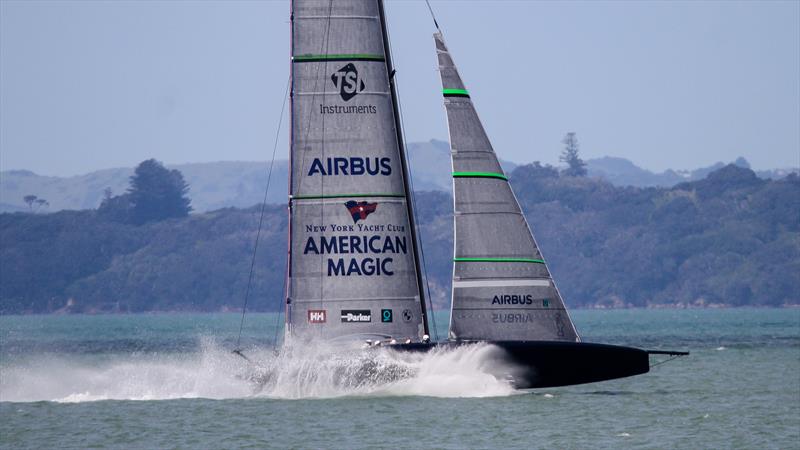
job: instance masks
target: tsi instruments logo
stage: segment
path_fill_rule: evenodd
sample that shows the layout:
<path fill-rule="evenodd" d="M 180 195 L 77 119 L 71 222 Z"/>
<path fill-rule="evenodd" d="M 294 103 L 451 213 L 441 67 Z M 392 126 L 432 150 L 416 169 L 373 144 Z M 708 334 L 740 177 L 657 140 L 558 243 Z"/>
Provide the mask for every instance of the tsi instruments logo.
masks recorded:
<path fill-rule="evenodd" d="M 354 97 L 366 89 L 366 84 L 364 79 L 359 73 L 356 67 L 353 63 L 349 63 L 338 70 L 331 75 L 331 80 L 335 88 L 344 102 L 348 102 Z M 373 104 L 351 105 L 345 106 L 320 104 L 320 114 L 377 114 L 377 107 Z"/>
<path fill-rule="evenodd" d="M 371 322 L 371 310 L 341 310 L 341 323 L 346 323 Z"/>
<path fill-rule="evenodd" d="M 332 74 L 331 79 L 334 85 L 339 91 L 342 100 L 346 102 L 365 89 L 365 84 L 364 80 L 360 78 L 357 70 L 353 63 L 349 63 Z"/>
<path fill-rule="evenodd" d="M 308 323 L 326 323 L 326 310 L 308 310 Z"/>

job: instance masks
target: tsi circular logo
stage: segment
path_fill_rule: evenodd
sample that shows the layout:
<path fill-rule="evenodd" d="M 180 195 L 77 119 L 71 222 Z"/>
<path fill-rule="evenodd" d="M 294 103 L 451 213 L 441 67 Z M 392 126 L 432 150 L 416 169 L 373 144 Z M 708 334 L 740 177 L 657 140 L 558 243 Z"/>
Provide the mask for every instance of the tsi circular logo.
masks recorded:
<path fill-rule="evenodd" d="M 389 323 L 393 322 L 393 314 L 392 309 L 382 309 L 381 312 L 381 322 L 385 323 Z"/>

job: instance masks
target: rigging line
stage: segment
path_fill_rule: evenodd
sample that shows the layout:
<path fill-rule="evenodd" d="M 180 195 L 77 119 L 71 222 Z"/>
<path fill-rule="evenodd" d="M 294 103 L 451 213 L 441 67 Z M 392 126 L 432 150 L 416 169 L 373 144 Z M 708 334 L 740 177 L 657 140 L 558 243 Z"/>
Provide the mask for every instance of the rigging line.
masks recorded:
<path fill-rule="evenodd" d="M 240 351 L 240 343 L 249 295 L 251 290 L 252 281 L 254 272 L 254 268 L 263 221 L 269 188 L 273 171 L 277 148 L 285 110 L 291 77 L 287 79 L 286 86 L 274 142 L 272 157 L 268 171 L 267 181 L 261 206 L 259 221 L 255 242 L 253 249 L 243 306 L 236 346 L 236 352 Z"/>
<path fill-rule="evenodd" d="M 651 369 L 660 365 L 671 361 L 685 355 L 675 355 L 663 361 L 661 361 L 651 365 L 650 367 Z"/>
<path fill-rule="evenodd" d="M 423 233 L 421 227 L 418 227 L 418 247 L 420 251 L 424 273 L 420 275 L 424 277 L 428 303 L 430 304 L 430 316 L 432 321 L 434 338 L 437 342 L 439 338 L 430 290 L 427 272 L 427 268 L 423 242 Z M 399 116 L 399 120 L 402 133 L 403 143 L 404 148 L 408 149 L 405 137 L 404 120 L 403 115 L 398 76 L 396 72 L 392 75 L 394 78 L 394 84 L 397 95 L 397 101 Z M 414 192 L 414 187 L 413 176 L 411 168 L 411 159 L 410 152 L 406 150 L 405 156 L 408 167 L 408 175 L 410 187 L 410 191 L 408 195 L 411 199 L 413 205 L 414 211 L 419 211 L 416 202 L 416 196 Z M 394 53 L 391 47 L 391 43 L 389 40 L 390 53 Z M 410 217 L 409 220 L 416 221 L 416 217 Z"/>
<path fill-rule="evenodd" d="M 326 56 L 329 54 L 330 34 L 333 4 L 333 0 L 330 0 L 329 3 L 324 41 L 324 52 L 321 53 Z M 320 308 L 324 309 L 324 291 L 325 281 L 322 275 L 324 267 L 324 258 L 320 254 L 320 280 L 319 284 L 320 290 Z M 320 143 L 320 152 L 321 160 L 325 160 L 325 115 L 322 113 L 320 128 L 321 132 Z M 320 225 L 325 224 L 325 201 L 320 202 Z M 320 178 L 320 195 L 325 196 L 325 177 Z M 318 75 L 315 81 L 315 93 L 319 80 L 319 69 L 322 65 L 318 66 Z M 328 72 L 328 66 L 329 62 L 326 58 L 324 65 L 326 75 Z M 324 106 L 326 101 L 326 97 L 323 93 L 322 97 L 322 105 Z M 326 90 L 323 83 L 323 92 Z M 311 127 L 309 125 L 309 132 Z"/>
<path fill-rule="evenodd" d="M 441 30 L 436 19 L 430 3 L 429 0 L 425 0 L 427 6 L 429 10 L 431 16 L 433 20 L 435 27 L 436 25 L 437 30 L 441 31 Z"/>

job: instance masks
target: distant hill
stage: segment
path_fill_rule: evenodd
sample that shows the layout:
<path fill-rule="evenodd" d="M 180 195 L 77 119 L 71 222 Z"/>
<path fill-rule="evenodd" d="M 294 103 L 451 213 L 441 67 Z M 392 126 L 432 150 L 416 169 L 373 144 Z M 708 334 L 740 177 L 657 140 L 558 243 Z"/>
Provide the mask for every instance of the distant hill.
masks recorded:
<path fill-rule="evenodd" d="M 778 306 L 800 304 L 800 177 L 794 174 L 780 180 L 761 180 L 750 170 L 729 164 L 701 180 L 681 183 L 671 188 L 617 187 L 601 179 L 564 177 L 548 166 L 524 165 L 511 172 L 509 177 L 561 292 L 570 307 L 626 307 L 745 305 Z M 94 210 L 66 211 L 50 214 L 0 213 L 0 313 L 190 311 L 219 311 L 239 308 L 243 298 L 258 221 L 259 207 L 229 208 L 138 226 L 109 221 Z M 443 191 L 419 192 L 418 204 L 425 204 L 425 215 L 419 220 L 432 296 L 438 309 L 448 307 L 453 243 L 452 198 Z M 282 205 L 267 206 L 250 305 L 253 310 L 277 310 L 281 301 L 285 265 L 287 213 Z"/>
<path fill-rule="evenodd" d="M 693 170 L 675 170 L 669 169 L 663 172 L 655 173 L 637 166 L 626 158 L 605 157 L 586 160 L 589 176 L 602 178 L 618 186 L 629 186 L 648 187 L 653 186 L 670 187 L 682 182 L 698 180 L 704 178 L 710 173 L 725 166 L 725 163 L 718 162 L 710 166 Z M 777 179 L 782 178 L 792 173 L 798 173 L 800 169 L 796 168 L 788 168 L 759 171 L 755 172 L 758 177 L 765 179 Z M 744 168 L 751 169 L 750 165 L 744 157 L 739 157 L 732 164 Z"/>
<path fill-rule="evenodd" d="M 45 208 L 40 208 L 39 212 L 54 212 L 62 210 L 76 210 L 97 208 L 104 197 L 104 189 L 110 188 L 114 195 L 122 194 L 128 188 L 129 178 L 133 173 L 133 168 L 114 168 L 71 177 L 57 177 L 43 176 L 24 170 L 0 171 L 0 212 L 29 211 L 28 206 L 23 201 L 23 196 L 31 194 L 47 200 L 50 204 Z M 269 162 L 242 161 L 238 162 L 223 161 L 219 162 L 170 165 L 166 167 L 181 171 L 190 187 L 189 195 L 195 212 L 204 212 L 226 207 L 249 207 L 262 201 L 267 178 Z M 452 181 L 450 173 L 449 144 L 443 141 L 432 140 L 428 142 L 408 144 L 415 190 L 450 190 Z M 266 203 L 281 204 L 287 202 L 288 164 L 286 160 L 276 160 L 273 171 Z M 507 172 L 512 171 L 517 165 L 503 160 L 502 165 Z"/>
<path fill-rule="evenodd" d="M 23 196 L 31 194 L 47 200 L 50 206 L 40 208 L 38 212 L 50 212 L 96 208 L 100 204 L 106 188 L 110 188 L 115 196 L 122 193 L 127 189 L 134 168 L 114 168 L 71 177 L 57 177 L 43 176 L 24 170 L 0 171 L 0 212 L 28 211 L 29 207 L 23 202 Z M 220 162 L 168 165 L 182 172 L 190 187 L 189 195 L 195 213 L 209 211 L 225 207 L 248 207 L 262 201 L 267 178 L 268 162 L 244 161 L 224 161 Z M 682 182 L 703 179 L 709 172 L 724 167 L 723 163 L 690 171 L 669 171 L 654 173 L 639 167 L 624 158 L 605 157 L 587 160 L 589 176 L 602 178 L 618 186 L 657 186 L 668 187 Z M 433 140 L 426 142 L 408 143 L 414 190 L 439 190 L 449 192 L 452 184 L 449 145 L 446 141 Z M 276 204 L 285 203 L 287 198 L 288 165 L 286 160 L 276 160 L 266 202 Z M 760 178 L 781 178 L 798 169 L 778 169 L 756 172 Z M 506 173 L 511 173 L 518 165 L 507 161 L 500 161 Z M 749 169 L 747 161 L 740 157 L 734 164 Z"/>

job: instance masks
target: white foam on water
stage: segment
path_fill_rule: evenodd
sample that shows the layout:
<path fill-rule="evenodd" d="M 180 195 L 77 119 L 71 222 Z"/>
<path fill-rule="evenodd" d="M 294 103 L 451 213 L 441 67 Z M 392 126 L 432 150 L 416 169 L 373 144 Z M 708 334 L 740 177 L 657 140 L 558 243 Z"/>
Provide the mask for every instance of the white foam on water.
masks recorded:
<path fill-rule="evenodd" d="M 253 391 L 248 382 L 237 378 L 235 374 L 242 371 L 238 356 L 230 355 L 216 347 L 211 340 L 203 340 L 201 352 L 187 355 L 119 355 L 103 361 L 88 361 L 84 358 L 61 357 L 50 355 L 31 358 L 16 365 L 0 369 L 0 401 L 28 402 L 37 401 L 76 402 L 107 400 L 155 400 L 185 398 L 231 398 L 248 396 Z"/>
<path fill-rule="evenodd" d="M 447 349 L 438 349 L 425 353 L 408 353 L 376 348 L 333 352 L 324 346 L 306 346 L 296 349 L 288 348 L 277 354 L 268 349 L 251 349 L 245 352 L 252 363 L 218 346 L 210 339 L 203 339 L 200 352 L 182 355 L 117 355 L 101 361 L 78 358 L 45 356 L 35 357 L 7 366 L 0 366 L 0 401 L 27 402 L 39 401 L 84 402 L 107 400 L 162 400 L 186 398 L 224 399 L 254 397 L 289 399 L 379 396 L 486 397 L 511 395 L 515 392 L 504 374 L 509 372 L 499 359 L 502 350 L 488 345 L 473 345 Z"/>

